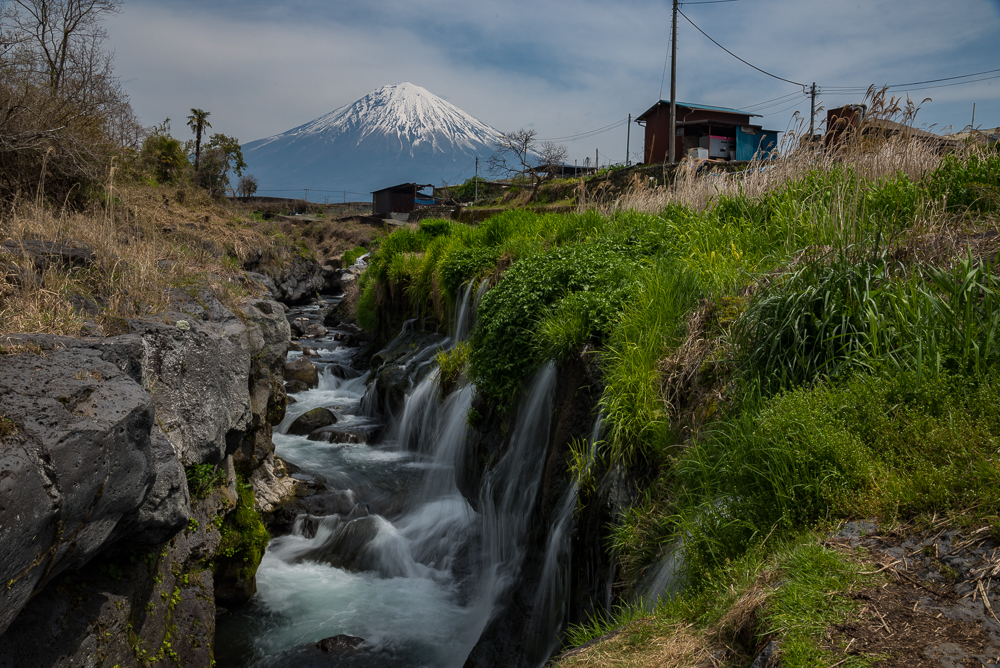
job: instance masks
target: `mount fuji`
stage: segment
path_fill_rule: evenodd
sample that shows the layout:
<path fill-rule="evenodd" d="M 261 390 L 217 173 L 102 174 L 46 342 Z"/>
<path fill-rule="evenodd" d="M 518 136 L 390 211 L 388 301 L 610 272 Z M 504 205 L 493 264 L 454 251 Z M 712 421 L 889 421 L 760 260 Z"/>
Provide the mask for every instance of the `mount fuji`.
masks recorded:
<path fill-rule="evenodd" d="M 382 87 L 351 103 L 301 126 L 273 136 L 243 144 L 242 149 L 248 172 L 258 178 L 260 195 L 277 195 L 279 190 L 314 190 L 318 199 L 325 194 L 334 202 L 346 191 L 347 199 L 366 199 L 371 191 L 400 183 L 411 182 L 438 185 L 463 181 L 472 176 L 476 157 L 480 157 L 480 173 L 500 134 L 497 130 L 419 86 L 407 82 Z"/>

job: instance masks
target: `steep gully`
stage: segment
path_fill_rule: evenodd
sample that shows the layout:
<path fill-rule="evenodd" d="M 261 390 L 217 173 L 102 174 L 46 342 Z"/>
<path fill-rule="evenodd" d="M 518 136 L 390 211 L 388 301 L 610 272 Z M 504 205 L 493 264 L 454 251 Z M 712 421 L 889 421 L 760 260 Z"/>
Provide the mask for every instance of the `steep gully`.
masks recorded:
<path fill-rule="evenodd" d="M 595 440 L 600 432 L 593 405 L 596 394 L 581 363 L 564 370 L 547 363 L 530 381 L 503 439 L 498 416 L 486 415 L 472 428 L 467 418 L 477 401 L 474 387 L 464 382 L 442 398 L 434 356 L 466 338 L 487 285 L 463 289 L 453 330 L 448 338 L 421 332 L 410 321 L 395 340 L 375 355 L 369 372 L 351 367 L 360 349 L 339 343 L 352 337 L 342 328 L 309 343 L 320 374 L 318 387 L 297 394 L 273 436 L 277 453 L 311 490 L 286 515 L 288 533 L 273 539 L 257 573 L 258 593 L 249 609 L 219 619 L 216 653 L 218 664 L 259 668 L 288 665 L 391 666 L 541 666 L 558 647 L 565 624 L 608 608 L 613 570 L 599 543 L 614 491 L 608 487 L 578 513 L 578 490 L 565 471 L 566 447 L 571 438 Z M 287 433 L 296 419 L 317 406 L 332 409 L 338 422 L 304 436 Z M 288 318 L 322 318 L 322 307 L 294 308 Z"/>

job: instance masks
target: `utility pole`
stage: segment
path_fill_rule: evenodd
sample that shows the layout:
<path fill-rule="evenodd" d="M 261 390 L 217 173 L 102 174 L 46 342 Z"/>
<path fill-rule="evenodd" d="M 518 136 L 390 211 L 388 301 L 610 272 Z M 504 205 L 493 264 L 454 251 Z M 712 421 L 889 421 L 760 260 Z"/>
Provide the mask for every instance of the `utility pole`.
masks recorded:
<path fill-rule="evenodd" d="M 630 153 L 629 155 L 630 147 L 630 132 L 631 118 L 631 114 L 628 115 L 627 136 L 626 159 L 626 166 L 630 166 Z"/>
<path fill-rule="evenodd" d="M 814 137 L 814 126 L 815 106 L 817 90 L 815 82 L 813 82 L 811 88 L 811 109 L 810 120 L 809 141 L 812 142 Z"/>
<path fill-rule="evenodd" d="M 479 159 L 477 155 L 475 163 L 475 175 L 474 179 L 475 185 L 475 189 L 474 202 L 478 200 L 478 167 Z"/>
<path fill-rule="evenodd" d="M 673 0 L 672 19 L 671 56 L 671 79 L 670 102 L 670 132 L 668 140 L 669 161 L 673 165 L 675 161 L 676 123 L 676 60 L 677 26 L 678 0 Z"/>
<path fill-rule="evenodd" d="M 973 106 L 972 117 L 972 121 L 970 127 L 970 132 L 974 132 L 975 130 L 975 115 L 976 103 L 974 102 Z"/>
<path fill-rule="evenodd" d="M 598 170 L 600 169 L 599 160 L 599 150 L 595 148 L 595 169 Z"/>
<path fill-rule="evenodd" d="M 308 188 L 306 188 L 304 189 L 305 195 L 305 202 L 308 203 Z"/>

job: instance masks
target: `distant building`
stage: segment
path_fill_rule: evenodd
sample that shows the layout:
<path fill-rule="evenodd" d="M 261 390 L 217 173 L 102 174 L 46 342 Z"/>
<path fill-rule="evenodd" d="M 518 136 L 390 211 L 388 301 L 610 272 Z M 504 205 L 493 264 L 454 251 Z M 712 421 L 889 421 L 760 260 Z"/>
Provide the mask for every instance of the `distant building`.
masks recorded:
<path fill-rule="evenodd" d="M 418 192 L 429 188 L 433 188 L 432 184 L 421 185 L 414 183 L 405 183 L 373 191 L 373 215 L 397 213 L 409 213 L 413 211 L 419 206 L 427 206 L 434 203 L 433 195 Z"/>
<path fill-rule="evenodd" d="M 824 147 L 829 150 L 840 150 L 854 134 L 864 138 L 879 138 L 901 137 L 915 140 L 933 150 L 939 152 L 947 152 L 955 148 L 959 142 L 952 137 L 945 137 L 885 118 L 867 116 L 867 106 L 863 104 L 853 104 L 829 110 L 827 114 L 827 125 L 823 140 Z"/>
<path fill-rule="evenodd" d="M 675 160 L 679 161 L 692 149 L 705 149 L 707 157 L 731 160 L 750 160 L 756 157 L 765 159 L 775 155 L 778 147 L 778 132 L 764 129 L 751 123 L 751 119 L 760 115 L 728 108 L 676 102 L 676 123 Z M 644 163 L 653 164 L 668 161 L 670 122 L 670 100 L 660 100 L 636 119 L 637 124 L 645 127 Z"/>

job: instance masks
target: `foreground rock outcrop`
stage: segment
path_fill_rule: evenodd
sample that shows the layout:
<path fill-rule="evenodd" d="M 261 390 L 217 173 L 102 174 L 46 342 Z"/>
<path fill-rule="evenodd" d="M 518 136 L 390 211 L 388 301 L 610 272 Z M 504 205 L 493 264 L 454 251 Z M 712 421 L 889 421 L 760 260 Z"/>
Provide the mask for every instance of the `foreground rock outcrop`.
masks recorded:
<path fill-rule="evenodd" d="M 206 292 L 193 299 L 178 298 L 177 311 L 127 323 L 132 332 L 115 337 L 79 339 L 24 335 L 0 340 L 0 495 L 0 576 L 7 586 L 0 600 L 0 666 L 69 665 L 210 665 L 214 631 L 216 570 L 233 575 L 224 587 L 247 598 L 253 591 L 253 570 L 239 552 L 251 543 L 228 518 L 237 505 L 253 502 L 249 490 L 275 478 L 271 428 L 284 414 L 283 366 L 290 330 L 280 303 L 248 299 L 234 314 Z M 192 474 L 205 478 L 194 499 L 188 489 Z M 225 568 L 226 560 L 240 560 L 240 569 Z"/>

